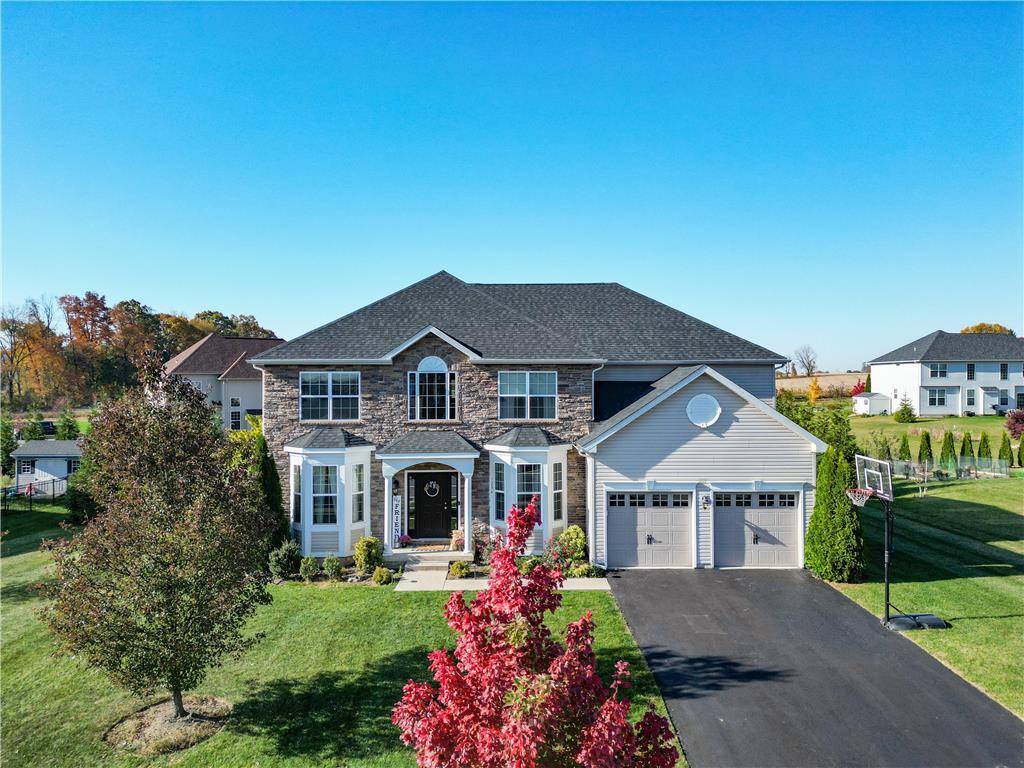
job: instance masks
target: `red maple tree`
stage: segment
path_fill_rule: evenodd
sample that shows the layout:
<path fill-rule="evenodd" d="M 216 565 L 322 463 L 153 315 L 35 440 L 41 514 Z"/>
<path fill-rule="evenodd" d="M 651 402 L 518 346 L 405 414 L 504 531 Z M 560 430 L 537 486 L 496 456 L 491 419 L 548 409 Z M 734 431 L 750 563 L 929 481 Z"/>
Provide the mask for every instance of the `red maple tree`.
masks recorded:
<path fill-rule="evenodd" d="M 522 768 L 584 766 L 591 768 L 670 768 L 679 758 L 668 721 L 650 708 L 636 724 L 629 722 L 630 701 L 621 694 L 629 687 L 629 664 L 619 660 L 611 686 L 606 686 L 597 673 L 593 644 L 594 624 L 590 611 L 566 627 L 562 643 L 544 623 L 545 616 L 560 607 L 563 576 L 559 569 L 540 564 L 523 580 L 516 566 L 516 557 L 525 551 L 526 540 L 539 519 L 535 498 L 524 510 L 514 506 L 508 516 L 508 537 L 492 552 L 489 585 L 467 604 L 460 591 L 452 595 L 445 608 L 446 619 L 458 636 L 454 655 L 442 649 L 429 654 L 435 684 L 409 681 L 391 716 L 405 743 L 414 747 L 420 767 Z"/>

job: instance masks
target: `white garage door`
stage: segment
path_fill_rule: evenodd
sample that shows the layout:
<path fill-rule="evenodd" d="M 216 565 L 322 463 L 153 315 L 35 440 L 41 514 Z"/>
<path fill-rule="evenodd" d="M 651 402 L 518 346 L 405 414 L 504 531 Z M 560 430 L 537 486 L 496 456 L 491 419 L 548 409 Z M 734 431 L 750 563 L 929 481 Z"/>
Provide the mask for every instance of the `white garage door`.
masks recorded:
<path fill-rule="evenodd" d="M 781 492 L 755 493 L 716 493 L 714 503 L 714 563 L 716 567 L 797 567 L 799 563 L 799 551 L 800 519 L 797 512 L 798 494 L 794 492 Z"/>
<path fill-rule="evenodd" d="M 607 519 L 608 561 L 610 567 L 692 567 L 692 546 L 691 501 L 689 493 L 609 493 L 607 499 Z"/>

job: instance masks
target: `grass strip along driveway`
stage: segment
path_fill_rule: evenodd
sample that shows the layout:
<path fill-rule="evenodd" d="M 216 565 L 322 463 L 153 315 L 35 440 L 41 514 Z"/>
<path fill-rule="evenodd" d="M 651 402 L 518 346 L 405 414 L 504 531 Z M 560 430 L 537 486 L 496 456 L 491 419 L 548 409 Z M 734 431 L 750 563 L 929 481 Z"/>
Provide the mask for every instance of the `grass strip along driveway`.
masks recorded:
<path fill-rule="evenodd" d="M 33 585 L 47 577 L 48 555 L 37 550 L 40 538 L 57 535 L 63 509 L 39 504 L 33 513 L 15 512 L 6 517 L 0 572 L 2 583 L 2 766 L 262 766 L 415 766 L 413 754 L 402 746 L 389 715 L 407 679 L 428 679 L 427 651 L 455 645 L 441 613 L 449 593 L 395 593 L 391 587 L 282 585 L 273 587 L 274 603 L 261 611 L 251 628 L 267 637 L 241 658 L 212 671 L 197 693 L 223 697 L 236 705 L 230 723 L 211 739 L 185 751 L 162 757 L 142 758 L 112 751 L 101 739 L 108 726 L 142 706 L 97 672 L 86 670 L 71 659 L 52 655 L 49 635 L 34 613 L 41 600 Z M 633 672 L 634 714 L 651 701 L 663 715 L 666 711 L 653 679 L 610 594 L 596 592 L 568 592 L 553 623 L 560 627 L 590 609 L 594 614 L 600 673 L 609 679 L 617 658 L 630 662 Z"/>
<path fill-rule="evenodd" d="M 927 495 L 918 496 L 915 484 L 897 483 L 894 509 L 896 520 L 891 602 L 905 612 L 933 612 L 952 624 L 947 630 L 910 632 L 907 636 L 1016 714 L 1024 718 L 1024 478 L 1008 478 L 929 485 Z M 883 515 L 879 504 L 869 501 L 862 514 L 866 546 L 867 580 L 862 584 L 837 585 L 841 591 L 871 612 L 881 616 L 883 605 L 882 566 Z"/>

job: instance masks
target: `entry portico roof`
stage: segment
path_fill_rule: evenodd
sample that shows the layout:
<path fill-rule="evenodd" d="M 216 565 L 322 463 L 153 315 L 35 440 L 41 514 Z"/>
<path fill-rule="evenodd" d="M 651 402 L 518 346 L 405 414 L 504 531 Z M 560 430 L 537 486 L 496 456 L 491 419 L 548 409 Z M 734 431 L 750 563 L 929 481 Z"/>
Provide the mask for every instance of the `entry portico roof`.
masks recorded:
<path fill-rule="evenodd" d="M 428 455 L 432 454 L 447 455 L 469 455 L 478 456 L 479 452 L 470 442 L 453 430 L 416 430 L 404 433 L 377 451 L 378 456 Z"/>

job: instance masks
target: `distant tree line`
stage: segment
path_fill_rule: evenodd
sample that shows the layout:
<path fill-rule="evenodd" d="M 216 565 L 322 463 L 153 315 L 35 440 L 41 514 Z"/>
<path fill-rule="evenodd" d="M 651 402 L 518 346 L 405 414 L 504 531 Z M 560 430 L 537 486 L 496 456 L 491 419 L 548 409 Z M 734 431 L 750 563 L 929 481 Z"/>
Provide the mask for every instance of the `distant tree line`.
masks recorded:
<path fill-rule="evenodd" d="M 0 396 L 6 409 L 25 409 L 88 405 L 99 399 L 115 396 L 137 382 L 139 366 L 146 355 L 152 352 L 166 360 L 213 331 L 222 335 L 271 337 L 276 334 L 261 326 L 253 315 L 229 315 L 213 310 L 200 311 L 191 317 L 181 314 L 157 312 L 135 299 L 124 300 L 110 306 L 103 295 L 87 291 L 83 296 L 67 295 L 56 298 L 27 299 L 22 306 L 5 306 L 0 312 Z"/>

